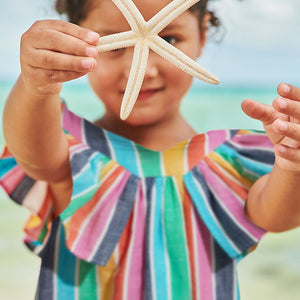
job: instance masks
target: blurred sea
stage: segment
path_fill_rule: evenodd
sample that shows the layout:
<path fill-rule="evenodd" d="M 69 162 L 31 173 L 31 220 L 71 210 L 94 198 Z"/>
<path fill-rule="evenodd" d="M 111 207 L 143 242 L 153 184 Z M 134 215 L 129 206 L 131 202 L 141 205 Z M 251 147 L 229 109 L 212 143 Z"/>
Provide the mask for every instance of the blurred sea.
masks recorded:
<path fill-rule="evenodd" d="M 300 299 L 300 289 L 299 285 L 300 275 L 300 228 L 289 232 L 278 234 L 267 234 L 256 250 L 239 263 L 239 276 L 241 299 L 246 300 L 295 300 Z M 265 103 L 271 103 L 276 96 L 276 86 L 269 87 L 247 86 L 230 86 L 226 85 L 210 86 L 196 82 L 186 96 L 182 108 L 183 113 L 193 126 L 199 133 L 214 129 L 229 128 L 262 129 L 260 124 L 244 115 L 240 108 L 241 101 L 247 97 Z M 27 212 L 13 203 L 0 191 L 0 299 L 10 300 L 33 299 L 38 275 L 39 260 L 22 245 L 22 227 L 27 217 Z M 103 107 L 89 88 L 87 82 L 80 80 L 65 85 L 62 95 L 68 104 L 69 108 L 81 116 L 93 120 L 100 116 L 103 111 Z M 0 80 L 0 112 L 2 112 L 5 100 L 14 82 Z M 3 145 L 3 134 L 0 126 L 0 145 Z"/>

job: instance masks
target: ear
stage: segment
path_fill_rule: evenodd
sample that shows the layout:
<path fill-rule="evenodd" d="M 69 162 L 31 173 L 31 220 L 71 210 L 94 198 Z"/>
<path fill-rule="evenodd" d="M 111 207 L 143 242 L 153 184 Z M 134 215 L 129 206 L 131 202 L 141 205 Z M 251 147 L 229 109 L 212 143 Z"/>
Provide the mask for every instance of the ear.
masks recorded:
<path fill-rule="evenodd" d="M 205 46 L 207 39 L 208 25 L 211 19 L 211 17 L 210 13 L 207 12 L 204 16 L 202 20 L 201 26 L 200 29 L 200 42 L 198 56 L 199 57 L 201 56 L 203 47 Z"/>

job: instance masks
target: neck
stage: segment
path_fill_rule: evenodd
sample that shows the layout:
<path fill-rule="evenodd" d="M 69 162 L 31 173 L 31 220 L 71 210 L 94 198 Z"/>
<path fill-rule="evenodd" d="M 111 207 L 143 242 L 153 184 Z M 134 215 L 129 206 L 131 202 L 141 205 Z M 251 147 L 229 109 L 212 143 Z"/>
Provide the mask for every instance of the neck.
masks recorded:
<path fill-rule="evenodd" d="M 159 151 L 166 150 L 179 143 L 190 138 L 196 134 L 195 130 L 192 128 L 182 116 L 180 113 L 175 118 L 162 122 L 152 124 L 148 125 L 137 126 L 118 120 L 111 123 L 111 119 L 105 116 L 96 122 L 95 124 L 107 130 L 131 140 L 142 146 L 152 150 Z"/>

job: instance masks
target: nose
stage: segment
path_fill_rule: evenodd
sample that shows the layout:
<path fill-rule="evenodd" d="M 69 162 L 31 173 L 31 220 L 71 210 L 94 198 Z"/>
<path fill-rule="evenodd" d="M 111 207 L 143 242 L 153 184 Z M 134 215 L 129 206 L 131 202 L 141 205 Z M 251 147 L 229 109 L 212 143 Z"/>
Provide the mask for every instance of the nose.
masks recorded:
<path fill-rule="evenodd" d="M 149 52 L 144 78 L 147 79 L 155 78 L 159 73 L 159 67 L 158 69 L 159 63 L 159 59 L 161 59 L 158 55 L 151 50 Z M 126 59 L 124 56 L 124 63 L 125 61 L 124 70 L 124 74 L 127 79 L 128 79 L 132 63 L 133 53 L 133 51 L 127 51 L 127 54 Z"/>
<path fill-rule="evenodd" d="M 157 58 L 158 58 L 157 54 L 150 50 L 148 60 L 145 74 L 145 78 L 155 78 L 157 75 L 158 77 L 159 71 L 158 66 L 158 62 Z M 159 58 L 160 60 L 160 57 Z"/>

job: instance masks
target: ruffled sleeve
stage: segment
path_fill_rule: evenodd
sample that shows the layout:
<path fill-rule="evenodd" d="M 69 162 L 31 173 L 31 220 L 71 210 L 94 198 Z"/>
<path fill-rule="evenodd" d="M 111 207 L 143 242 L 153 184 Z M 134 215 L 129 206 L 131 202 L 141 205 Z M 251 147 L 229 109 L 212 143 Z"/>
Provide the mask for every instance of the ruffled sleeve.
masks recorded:
<path fill-rule="evenodd" d="M 94 125 L 75 115 L 63 105 L 63 118 L 64 131 L 68 140 L 70 153 L 70 161 L 73 183 L 73 189 L 71 201 L 67 208 L 57 217 L 58 221 L 54 222 L 53 209 L 53 200 L 47 182 L 36 181 L 31 178 L 23 171 L 6 147 L 0 157 L 0 185 L 4 191 L 11 199 L 29 210 L 31 214 L 24 228 L 26 245 L 37 254 L 42 255 L 44 249 L 54 241 L 58 241 L 63 231 L 65 244 L 70 252 L 79 258 L 102 266 L 106 265 L 114 250 L 130 218 L 134 203 L 139 196 L 138 190 L 142 190 L 139 178 L 113 160 L 109 152 L 109 145 L 98 134 L 99 130 Z M 89 140 L 88 132 L 95 130 L 96 136 Z M 54 223 L 60 226 L 59 230 L 53 227 Z M 103 151 L 102 147 L 106 147 Z"/>
<path fill-rule="evenodd" d="M 0 186 L 7 196 L 16 203 L 27 209 L 31 213 L 24 227 L 25 236 L 24 241 L 27 247 L 36 253 L 40 253 L 46 244 L 51 231 L 53 221 L 55 217 L 53 213 L 53 199 L 48 182 L 35 180 L 28 176 L 18 164 L 14 157 L 6 146 L 5 146 L 0 156 Z M 65 131 L 66 137 L 70 148 L 80 143 L 71 135 Z"/>
<path fill-rule="evenodd" d="M 28 209 L 32 213 L 24 228 L 25 234 L 25 244 L 31 249 L 37 251 L 42 245 L 48 235 L 53 217 L 52 213 L 53 209 L 51 194 L 48 188 L 48 183 L 41 181 L 36 181 L 29 177 L 17 164 L 15 159 L 6 146 L 0 156 L 0 186 L 11 199 L 18 204 Z"/>
<path fill-rule="evenodd" d="M 214 238 L 228 255 L 233 258 L 240 257 L 259 241 L 265 232 L 264 230 L 256 226 L 244 216 L 244 205 L 249 190 L 253 184 L 257 179 L 271 171 L 274 161 L 274 156 L 273 145 L 269 140 L 265 133 L 256 131 L 239 131 L 237 132 L 231 132 L 231 137 L 212 151 L 191 170 L 185 177 L 186 187 L 192 198 L 196 209 Z"/>

